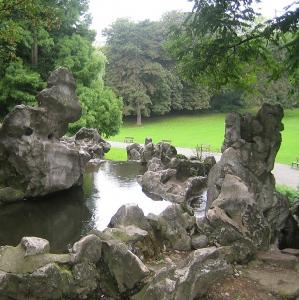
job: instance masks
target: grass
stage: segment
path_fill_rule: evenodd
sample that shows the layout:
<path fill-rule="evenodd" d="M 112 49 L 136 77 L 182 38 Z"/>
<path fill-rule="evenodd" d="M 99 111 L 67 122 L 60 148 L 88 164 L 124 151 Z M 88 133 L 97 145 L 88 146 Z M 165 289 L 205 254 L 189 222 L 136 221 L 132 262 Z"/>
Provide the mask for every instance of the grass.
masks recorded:
<path fill-rule="evenodd" d="M 164 140 L 171 140 L 173 145 L 180 147 L 194 148 L 198 144 L 210 144 L 213 151 L 219 152 L 223 141 L 224 133 L 224 127 L 225 113 L 201 113 L 203 114 L 191 115 L 169 116 L 147 119 L 145 119 L 142 126 L 136 126 L 134 121 L 126 121 L 121 129 L 119 134 L 111 138 L 111 140 L 118 141 L 123 141 L 125 137 L 134 137 L 134 142 L 143 143 L 145 137 L 152 137 L 154 143 Z M 282 133 L 283 139 L 282 145 L 277 157 L 277 161 L 283 163 L 290 164 L 295 158 L 299 156 L 299 109 L 286 110 L 283 121 L 285 129 Z M 119 157 L 123 158 L 125 154 L 124 150 L 117 152 L 114 152 L 113 156 Z"/>
<path fill-rule="evenodd" d="M 111 148 L 109 152 L 107 154 L 106 153 L 104 158 L 108 160 L 121 161 L 125 161 L 127 160 L 127 156 L 126 149 L 116 148 Z"/>

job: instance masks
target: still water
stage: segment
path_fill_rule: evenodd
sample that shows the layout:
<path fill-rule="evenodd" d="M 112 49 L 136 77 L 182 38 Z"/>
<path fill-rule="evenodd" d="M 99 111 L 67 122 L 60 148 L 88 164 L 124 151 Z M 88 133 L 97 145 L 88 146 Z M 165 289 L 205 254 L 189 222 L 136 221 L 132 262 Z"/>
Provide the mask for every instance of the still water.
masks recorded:
<path fill-rule="evenodd" d="M 136 176 L 144 173 L 145 169 L 140 164 L 132 162 L 119 162 L 105 161 L 95 170 L 90 171 L 85 174 L 83 188 L 79 187 L 71 189 L 70 191 L 54 194 L 41 199 L 29 200 L 5 206 L 0 208 L 0 245 L 17 245 L 23 236 L 35 236 L 44 238 L 50 241 L 51 249 L 52 252 L 62 252 L 66 251 L 68 246 L 72 244 L 93 229 L 103 230 L 108 224 L 111 218 L 116 212 L 121 205 L 128 203 L 136 203 L 144 212 L 146 216 L 149 213 L 160 214 L 170 203 L 166 201 L 155 201 L 147 197 L 142 191 L 140 186 L 136 181 Z"/>

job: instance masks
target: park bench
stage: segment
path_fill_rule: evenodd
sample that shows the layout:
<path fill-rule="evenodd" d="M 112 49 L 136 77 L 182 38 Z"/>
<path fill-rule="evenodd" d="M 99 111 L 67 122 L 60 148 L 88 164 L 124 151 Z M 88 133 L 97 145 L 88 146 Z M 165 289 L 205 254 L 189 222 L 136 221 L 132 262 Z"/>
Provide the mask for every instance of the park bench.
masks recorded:
<path fill-rule="evenodd" d="M 124 139 L 124 143 L 133 143 L 134 142 L 134 138 L 132 137 L 125 137 Z"/>
<path fill-rule="evenodd" d="M 294 167 L 299 168 L 299 156 L 298 158 L 297 156 L 296 161 L 292 162 L 291 166 Z"/>

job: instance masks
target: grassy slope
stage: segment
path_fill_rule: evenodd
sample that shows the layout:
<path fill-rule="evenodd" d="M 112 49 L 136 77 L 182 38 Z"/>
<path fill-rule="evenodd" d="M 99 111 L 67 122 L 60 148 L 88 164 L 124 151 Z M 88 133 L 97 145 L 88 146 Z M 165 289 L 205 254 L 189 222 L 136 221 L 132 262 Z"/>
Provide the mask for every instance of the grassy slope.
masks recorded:
<path fill-rule="evenodd" d="M 126 136 L 134 137 L 134 141 L 141 143 L 143 143 L 146 136 L 152 137 L 155 144 L 156 143 L 163 139 L 170 140 L 176 146 L 193 148 L 198 144 L 211 144 L 213 151 L 219 151 L 223 140 L 224 132 L 224 124 L 225 114 L 219 113 L 210 114 L 203 114 L 183 116 L 172 116 L 160 118 L 155 118 L 144 121 L 143 126 L 137 127 L 133 121 L 126 122 L 118 135 L 111 138 L 111 140 L 118 141 L 123 141 Z M 283 141 L 282 146 L 278 154 L 277 161 L 288 164 L 295 159 L 295 157 L 299 156 L 299 141 L 298 137 L 299 133 L 299 109 L 285 111 L 285 117 L 283 121 L 285 128 L 283 132 Z M 126 154 L 122 151 L 119 151 L 118 155 L 122 152 L 122 157 Z"/>

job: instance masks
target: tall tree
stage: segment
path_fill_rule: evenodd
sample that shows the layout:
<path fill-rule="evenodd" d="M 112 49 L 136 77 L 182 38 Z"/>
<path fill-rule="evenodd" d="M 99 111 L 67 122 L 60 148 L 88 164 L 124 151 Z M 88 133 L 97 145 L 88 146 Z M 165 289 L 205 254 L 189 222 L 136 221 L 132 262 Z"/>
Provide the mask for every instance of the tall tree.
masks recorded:
<path fill-rule="evenodd" d="M 105 32 L 107 39 L 105 50 L 109 62 L 107 70 L 106 82 L 124 99 L 124 115 L 136 115 L 138 125 L 141 125 L 141 116 L 150 116 L 151 114 L 162 115 L 173 110 L 192 109 L 202 109 L 208 107 L 209 96 L 205 93 L 200 93 L 198 87 L 186 84 L 176 73 L 175 66 L 175 62 L 168 54 L 163 44 L 166 42 L 169 29 L 175 22 L 181 22 L 182 18 L 181 14 L 172 13 L 159 22 L 152 22 L 147 20 L 135 23 L 126 19 L 119 19 L 108 28 Z"/>

